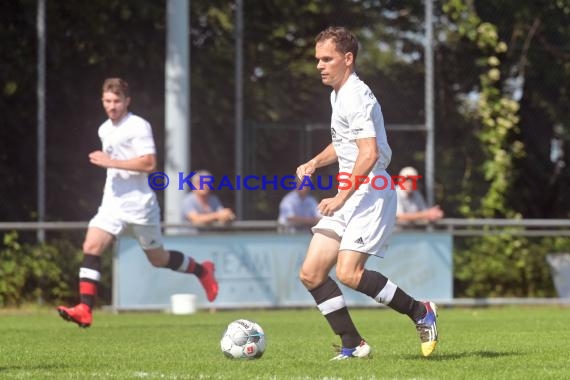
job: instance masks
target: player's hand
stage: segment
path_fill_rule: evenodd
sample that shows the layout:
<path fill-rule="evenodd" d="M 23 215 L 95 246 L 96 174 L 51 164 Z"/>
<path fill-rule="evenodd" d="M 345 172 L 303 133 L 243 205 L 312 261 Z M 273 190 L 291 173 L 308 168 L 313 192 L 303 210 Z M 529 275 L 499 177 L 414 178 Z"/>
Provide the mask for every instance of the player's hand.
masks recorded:
<path fill-rule="evenodd" d="M 312 160 L 311 160 L 299 166 L 298 167 L 296 171 L 297 178 L 300 180 L 303 180 L 305 176 L 309 176 L 310 177 L 316 170 L 316 163 Z"/>
<path fill-rule="evenodd" d="M 105 168 L 107 168 L 111 167 L 112 161 L 110 157 L 105 153 L 99 150 L 95 151 L 94 151 L 89 154 L 89 159 L 92 164 Z"/>
<path fill-rule="evenodd" d="M 337 196 L 337 197 L 322 199 L 318 206 L 318 209 L 322 216 L 331 216 L 344 205 L 345 201 L 346 200 L 344 200 Z"/>

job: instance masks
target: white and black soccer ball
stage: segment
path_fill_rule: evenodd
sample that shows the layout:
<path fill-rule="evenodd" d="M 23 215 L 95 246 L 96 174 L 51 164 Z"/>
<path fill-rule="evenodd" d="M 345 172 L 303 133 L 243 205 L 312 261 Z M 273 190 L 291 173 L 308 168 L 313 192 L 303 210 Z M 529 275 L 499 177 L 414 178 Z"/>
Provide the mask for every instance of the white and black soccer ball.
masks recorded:
<path fill-rule="evenodd" d="M 222 351 L 226 357 L 238 359 L 253 359 L 260 358 L 264 353 L 266 346 L 266 340 L 264 332 L 260 325 L 252 321 L 244 319 L 240 319 L 232 322 L 228 325 L 222 336 L 220 344 Z"/>

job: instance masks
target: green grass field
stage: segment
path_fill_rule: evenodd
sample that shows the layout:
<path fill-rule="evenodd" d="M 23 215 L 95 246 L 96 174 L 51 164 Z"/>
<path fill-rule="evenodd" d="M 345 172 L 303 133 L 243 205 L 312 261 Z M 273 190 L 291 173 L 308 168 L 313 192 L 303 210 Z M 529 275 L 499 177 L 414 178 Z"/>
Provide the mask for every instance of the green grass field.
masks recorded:
<path fill-rule="evenodd" d="M 440 340 L 437 350 L 430 358 L 421 358 L 419 352 L 419 340 L 413 325 L 406 317 L 387 309 L 361 309 L 352 311 L 353 317 L 363 335 L 374 349 L 374 358 L 334 362 L 327 361 L 333 356 L 332 343 L 339 343 L 317 310 L 254 310 L 205 312 L 185 316 L 156 313 L 125 313 L 117 315 L 97 310 L 93 326 L 86 330 L 60 319 L 55 310 L 0 311 L 0 378 L 35 379 L 114 379 L 406 379 L 570 379 L 570 309 L 562 307 L 511 307 L 488 308 L 441 308 L 439 322 Z M 227 323 L 240 317 L 257 321 L 264 329 L 269 343 L 262 359 L 247 361 L 226 359 L 219 349 L 219 338 Z"/>

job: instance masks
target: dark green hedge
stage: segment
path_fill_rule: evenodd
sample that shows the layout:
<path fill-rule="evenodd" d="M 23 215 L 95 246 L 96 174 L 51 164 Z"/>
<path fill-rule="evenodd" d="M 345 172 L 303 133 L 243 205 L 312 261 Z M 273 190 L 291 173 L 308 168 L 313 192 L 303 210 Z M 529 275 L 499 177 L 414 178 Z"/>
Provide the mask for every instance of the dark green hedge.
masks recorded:
<path fill-rule="evenodd" d="M 44 244 L 21 243 L 17 232 L 10 232 L 3 235 L 3 243 L 0 247 L 0 307 L 7 306 L 18 306 L 28 302 L 41 302 L 52 305 L 62 304 L 75 304 L 78 300 L 78 273 L 82 258 L 81 246 L 73 243 L 67 239 L 57 239 Z M 103 259 L 102 280 L 99 289 L 99 304 L 109 304 L 111 300 L 111 266 L 112 258 L 110 252 L 106 252 Z"/>
<path fill-rule="evenodd" d="M 454 273 L 455 281 L 454 292 L 456 297 L 557 297 L 553 284 L 550 269 L 546 261 L 546 255 L 551 253 L 570 252 L 570 239 L 562 237 L 547 237 L 533 238 L 514 235 L 515 230 L 497 235 L 492 235 L 460 239 L 456 238 L 454 244 Z"/>

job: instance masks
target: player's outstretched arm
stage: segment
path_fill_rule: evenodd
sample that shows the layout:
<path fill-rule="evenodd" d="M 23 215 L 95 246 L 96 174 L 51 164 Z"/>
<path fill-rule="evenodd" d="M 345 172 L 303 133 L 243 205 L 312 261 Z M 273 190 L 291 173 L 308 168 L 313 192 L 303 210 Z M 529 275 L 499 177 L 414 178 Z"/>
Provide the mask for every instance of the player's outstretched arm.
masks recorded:
<path fill-rule="evenodd" d="M 356 143 L 358 147 L 358 153 L 352 172 L 348 179 L 352 185 L 349 188 L 340 190 L 337 196 L 346 201 L 354 193 L 367 177 L 379 158 L 379 154 L 375 136 L 370 138 L 357 139 Z"/>
<path fill-rule="evenodd" d="M 99 150 L 91 153 L 89 155 L 90 162 L 95 165 L 105 168 L 112 168 L 119 169 L 142 172 L 146 172 L 148 173 L 156 170 L 156 156 L 153 154 L 143 155 L 132 159 L 124 160 L 117 160 L 113 159 L 103 152 Z"/>
<path fill-rule="evenodd" d="M 326 148 L 322 150 L 319 154 L 309 161 L 299 166 L 296 171 L 296 174 L 299 179 L 304 179 L 302 178 L 306 176 L 311 176 L 315 172 L 317 168 L 323 167 L 331 164 L 337 162 L 338 158 L 333 146 L 330 143 Z"/>

